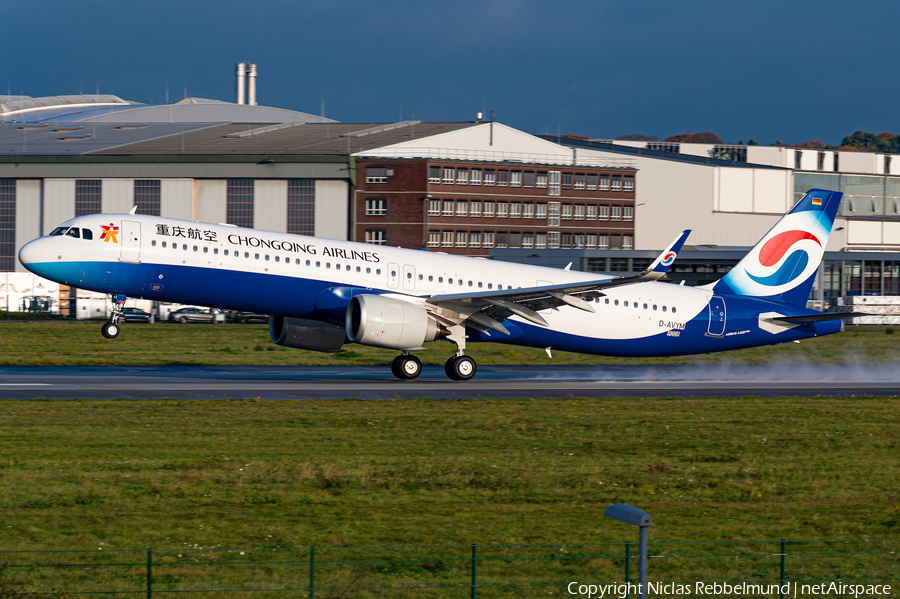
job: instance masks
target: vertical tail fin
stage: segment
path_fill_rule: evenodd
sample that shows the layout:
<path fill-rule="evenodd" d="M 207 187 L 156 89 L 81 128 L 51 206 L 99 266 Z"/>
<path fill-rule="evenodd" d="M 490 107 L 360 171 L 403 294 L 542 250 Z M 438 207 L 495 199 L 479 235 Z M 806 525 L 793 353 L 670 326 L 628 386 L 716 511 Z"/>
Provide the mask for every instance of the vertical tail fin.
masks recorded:
<path fill-rule="evenodd" d="M 714 292 L 757 297 L 776 300 L 795 305 L 805 305 L 807 301 L 829 237 L 843 193 L 816 189 L 812 189 L 784 216 L 730 272 L 711 287 Z"/>

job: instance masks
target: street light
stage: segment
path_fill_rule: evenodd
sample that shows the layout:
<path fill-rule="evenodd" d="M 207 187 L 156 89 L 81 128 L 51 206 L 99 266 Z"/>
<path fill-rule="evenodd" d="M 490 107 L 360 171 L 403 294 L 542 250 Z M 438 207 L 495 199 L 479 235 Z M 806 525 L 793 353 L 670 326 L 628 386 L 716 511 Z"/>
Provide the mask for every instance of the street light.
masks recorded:
<path fill-rule="evenodd" d="M 605 516 L 630 524 L 640 527 L 639 546 L 639 599 L 646 599 L 647 593 L 647 557 L 648 551 L 647 547 L 648 537 L 648 533 L 647 528 L 653 524 L 649 514 L 633 506 L 626 504 L 616 504 L 608 507 L 604 513 Z"/>

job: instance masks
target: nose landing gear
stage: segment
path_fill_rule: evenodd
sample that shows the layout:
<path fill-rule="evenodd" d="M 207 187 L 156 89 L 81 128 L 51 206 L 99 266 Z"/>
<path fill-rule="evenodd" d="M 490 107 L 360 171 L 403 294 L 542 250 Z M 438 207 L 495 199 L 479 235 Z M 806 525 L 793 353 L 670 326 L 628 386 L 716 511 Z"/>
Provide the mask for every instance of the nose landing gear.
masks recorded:
<path fill-rule="evenodd" d="M 124 322 L 124 318 L 122 318 L 123 309 L 126 299 L 126 295 L 118 294 L 115 298 L 112 310 L 111 321 L 102 325 L 101 332 L 104 338 L 111 339 L 116 338 L 119 334 L 121 330 L 120 319 Z"/>

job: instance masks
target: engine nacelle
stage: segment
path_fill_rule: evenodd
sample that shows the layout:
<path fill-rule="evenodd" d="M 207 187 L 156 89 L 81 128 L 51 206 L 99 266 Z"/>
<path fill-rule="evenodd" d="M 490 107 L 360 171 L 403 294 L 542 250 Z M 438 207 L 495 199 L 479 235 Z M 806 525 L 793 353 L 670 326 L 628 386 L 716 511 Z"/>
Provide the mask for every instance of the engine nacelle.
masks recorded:
<path fill-rule="evenodd" d="M 269 320 L 270 339 L 276 344 L 282 346 L 328 353 L 335 353 L 340 351 L 342 346 L 346 341 L 345 328 L 338 325 L 312 320 L 271 316 Z"/>
<path fill-rule="evenodd" d="M 405 301 L 372 294 L 353 295 L 349 303 L 346 316 L 346 336 L 351 342 L 367 345 L 407 351 L 421 348 L 423 343 L 436 339 L 441 333 L 441 328 L 437 322 L 429 316 L 427 310 L 421 306 Z"/>

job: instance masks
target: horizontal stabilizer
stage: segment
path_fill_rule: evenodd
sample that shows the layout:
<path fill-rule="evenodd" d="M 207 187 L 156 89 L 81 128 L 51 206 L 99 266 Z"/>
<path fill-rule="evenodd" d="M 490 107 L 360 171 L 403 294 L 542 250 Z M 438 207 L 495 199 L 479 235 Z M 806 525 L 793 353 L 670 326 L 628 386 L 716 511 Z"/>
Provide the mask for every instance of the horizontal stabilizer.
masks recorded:
<path fill-rule="evenodd" d="M 783 316 L 768 318 L 765 320 L 774 321 L 778 321 L 799 324 L 803 324 L 828 321 L 842 319 L 840 320 L 851 318 L 871 315 L 866 313 L 854 312 L 848 313 L 826 313 L 809 315 L 793 316 Z"/>

